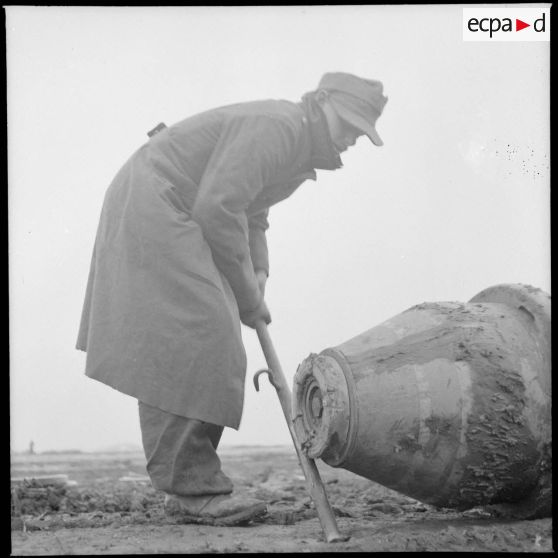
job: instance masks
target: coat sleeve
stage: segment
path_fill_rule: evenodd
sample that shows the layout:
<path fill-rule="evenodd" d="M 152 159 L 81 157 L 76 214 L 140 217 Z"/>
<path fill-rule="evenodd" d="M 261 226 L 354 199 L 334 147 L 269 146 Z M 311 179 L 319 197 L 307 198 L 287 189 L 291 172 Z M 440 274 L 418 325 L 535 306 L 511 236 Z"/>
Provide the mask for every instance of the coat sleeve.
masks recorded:
<path fill-rule="evenodd" d="M 287 168 L 293 156 L 297 133 L 287 123 L 270 116 L 258 115 L 254 116 L 236 116 L 225 122 L 219 138 L 203 175 L 192 211 L 192 217 L 201 227 L 204 235 L 211 248 L 215 263 L 228 280 L 234 293 L 241 313 L 255 309 L 262 300 L 253 267 L 267 264 L 267 246 L 264 257 L 263 241 L 265 234 L 260 216 L 249 224 L 246 210 L 274 174 L 281 169 Z M 254 252 L 251 254 L 250 235 Z"/>
<path fill-rule="evenodd" d="M 248 219 L 249 233 L 249 246 L 253 267 L 255 271 L 262 270 L 269 276 L 269 260 L 266 235 L 266 231 L 269 227 L 268 217 L 269 209 L 267 209 L 254 215 Z"/>

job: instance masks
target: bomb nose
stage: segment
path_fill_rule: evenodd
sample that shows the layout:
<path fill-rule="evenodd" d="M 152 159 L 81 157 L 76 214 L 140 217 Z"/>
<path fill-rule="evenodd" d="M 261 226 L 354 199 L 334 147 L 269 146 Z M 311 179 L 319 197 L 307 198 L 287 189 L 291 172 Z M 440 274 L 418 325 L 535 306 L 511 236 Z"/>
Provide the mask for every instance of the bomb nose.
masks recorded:
<path fill-rule="evenodd" d="M 345 376 L 338 363 L 334 358 L 322 355 L 314 355 L 306 359 L 297 372 L 295 379 L 295 386 L 293 392 L 293 423 L 297 437 L 310 458 L 327 458 L 329 465 L 337 462 L 344 453 L 347 446 L 350 419 L 349 392 Z"/>

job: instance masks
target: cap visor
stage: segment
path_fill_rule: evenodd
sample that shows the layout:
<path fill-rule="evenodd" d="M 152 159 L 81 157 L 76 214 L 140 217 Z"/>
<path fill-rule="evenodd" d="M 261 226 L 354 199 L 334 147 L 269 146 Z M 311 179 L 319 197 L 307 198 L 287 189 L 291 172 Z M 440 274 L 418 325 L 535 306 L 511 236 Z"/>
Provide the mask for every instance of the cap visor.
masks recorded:
<path fill-rule="evenodd" d="M 341 118 L 367 135 L 374 145 L 380 146 L 384 145 L 382 140 L 372 124 L 371 124 L 362 117 L 354 113 L 347 109 L 339 103 L 334 103 L 335 108 Z"/>
<path fill-rule="evenodd" d="M 384 144 L 383 140 L 381 139 L 375 130 L 376 129 L 373 129 L 373 133 L 368 133 L 366 134 L 374 145 L 378 146 L 383 146 Z"/>

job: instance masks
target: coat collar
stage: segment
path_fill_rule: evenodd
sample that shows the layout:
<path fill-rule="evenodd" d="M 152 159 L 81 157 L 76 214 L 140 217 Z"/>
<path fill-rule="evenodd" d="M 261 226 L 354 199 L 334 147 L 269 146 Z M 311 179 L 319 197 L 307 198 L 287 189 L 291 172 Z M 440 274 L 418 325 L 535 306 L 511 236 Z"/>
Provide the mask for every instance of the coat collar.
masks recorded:
<path fill-rule="evenodd" d="M 342 162 L 339 154 L 332 141 L 325 115 L 323 111 L 315 99 L 313 93 L 307 93 L 302 97 L 302 101 L 299 104 L 304 113 L 303 121 L 306 121 L 310 142 L 310 165 L 314 168 L 329 170 L 334 170 L 342 167 Z"/>

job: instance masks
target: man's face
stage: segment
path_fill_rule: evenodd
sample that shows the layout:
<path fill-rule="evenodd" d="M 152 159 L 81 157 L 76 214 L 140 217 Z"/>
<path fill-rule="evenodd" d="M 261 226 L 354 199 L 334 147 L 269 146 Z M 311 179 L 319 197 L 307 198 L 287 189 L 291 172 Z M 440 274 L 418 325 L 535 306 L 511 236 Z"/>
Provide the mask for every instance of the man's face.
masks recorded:
<path fill-rule="evenodd" d="M 337 150 L 341 153 L 347 150 L 350 146 L 354 145 L 358 137 L 365 134 L 361 130 L 356 128 L 341 118 L 332 106 L 328 102 L 324 107 L 324 111 L 326 115 L 332 140 Z"/>

